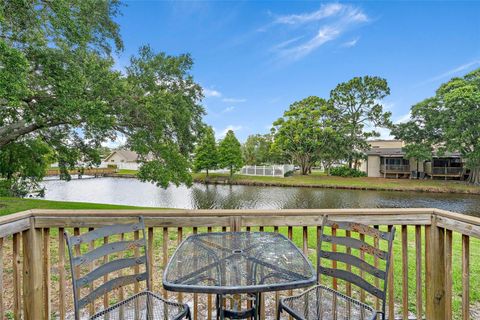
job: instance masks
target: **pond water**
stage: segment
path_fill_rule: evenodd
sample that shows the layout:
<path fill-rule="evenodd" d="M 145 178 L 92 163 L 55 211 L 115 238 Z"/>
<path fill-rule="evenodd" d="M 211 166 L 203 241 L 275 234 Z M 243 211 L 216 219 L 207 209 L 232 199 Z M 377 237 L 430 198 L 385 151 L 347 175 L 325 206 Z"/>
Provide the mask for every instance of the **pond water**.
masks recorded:
<path fill-rule="evenodd" d="M 141 182 L 135 179 L 119 178 L 93 178 L 68 181 L 50 180 L 42 182 L 46 188 L 45 199 L 50 200 L 77 201 L 153 207 L 197 209 L 273 209 L 308 208 L 396 208 L 419 207 L 433 207 L 471 215 L 480 216 L 480 195 L 446 194 L 441 194 L 410 192 L 377 191 L 329 189 L 293 187 L 271 187 L 212 185 L 195 184 L 190 188 L 183 186 L 178 187 L 172 186 L 166 189 L 159 188 L 152 184 Z"/>

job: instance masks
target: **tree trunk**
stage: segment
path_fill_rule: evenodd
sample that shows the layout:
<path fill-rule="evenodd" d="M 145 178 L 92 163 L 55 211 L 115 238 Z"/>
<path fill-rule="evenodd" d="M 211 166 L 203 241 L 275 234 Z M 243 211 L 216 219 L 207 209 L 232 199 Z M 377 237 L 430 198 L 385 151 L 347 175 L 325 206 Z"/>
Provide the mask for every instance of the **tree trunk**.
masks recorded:
<path fill-rule="evenodd" d="M 209 173 L 208 167 L 206 170 L 206 177 L 208 177 Z"/>
<path fill-rule="evenodd" d="M 230 166 L 230 179 L 232 179 L 233 175 L 233 166 Z"/>
<path fill-rule="evenodd" d="M 308 175 L 308 173 L 309 167 L 308 162 L 304 161 L 302 161 L 301 166 L 302 175 Z"/>
<path fill-rule="evenodd" d="M 471 168 L 469 176 L 467 180 L 470 183 L 480 185 L 480 166 Z"/>

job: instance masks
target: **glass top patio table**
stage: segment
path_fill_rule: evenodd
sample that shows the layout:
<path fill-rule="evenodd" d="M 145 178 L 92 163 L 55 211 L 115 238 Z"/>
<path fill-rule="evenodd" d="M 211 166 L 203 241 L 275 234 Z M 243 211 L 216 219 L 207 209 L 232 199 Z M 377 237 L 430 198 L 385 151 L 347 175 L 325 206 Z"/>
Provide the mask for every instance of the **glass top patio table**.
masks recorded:
<path fill-rule="evenodd" d="M 292 289 L 309 286 L 316 283 L 316 274 L 311 263 L 303 253 L 286 237 L 278 233 L 256 232 L 217 232 L 191 235 L 181 243 L 170 260 L 164 273 L 163 284 L 166 290 L 174 291 L 221 294 L 252 293 Z"/>

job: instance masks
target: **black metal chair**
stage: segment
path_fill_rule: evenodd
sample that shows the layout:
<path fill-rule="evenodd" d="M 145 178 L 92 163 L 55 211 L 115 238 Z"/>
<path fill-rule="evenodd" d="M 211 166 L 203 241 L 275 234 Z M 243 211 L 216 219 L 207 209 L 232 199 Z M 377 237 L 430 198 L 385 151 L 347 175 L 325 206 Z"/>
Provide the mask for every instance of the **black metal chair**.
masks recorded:
<path fill-rule="evenodd" d="M 379 299 L 382 303 L 382 310 L 378 311 L 369 305 L 321 284 L 311 288 L 301 294 L 281 299 L 278 308 L 277 318 L 280 319 L 283 310 L 297 320 L 355 320 L 375 320 L 380 316 L 382 320 L 385 320 L 386 295 L 389 266 L 395 232 L 394 226 L 390 231 L 386 232 L 362 224 L 351 222 L 334 222 L 325 217 L 322 224 L 317 262 L 318 274 L 344 280 L 351 289 L 351 284 Z M 327 251 L 322 248 L 323 242 L 327 242 L 334 246 L 344 246 L 345 250 L 338 250 Z M 365 259 L 368 255 L 380 262 L 385 267 L 381 268 L 373 265 Z M 362 277 L 352 271 L 353 267 L 370 276 Z M 380 239 L 387 243 L 387 251 L 380 250 Z M 324 233 L 326 227 L 330 227 L 335 231 L 331 236 Z M 365 240 L 366 236 L 372 238 L 375 244 L 379 244 L 379 246 L 375 246 Z M 332 267 L 323 267 L 322 262 L 329 259 Z M 346 268 L 332 268 L 334 264 L 341 264 Z M 351 237 L 351 232 L 360 234 L 359 238 Z M 339 230 L 344 230 L 344 236 L 340 236 Z M 352 249 L 360 253 L 357 255 L 352 254 Z"/>
<path fill-rule="evenodd" d="M 74 312 L 75 320 L 80 320 L 82 309 L 90 305 L 95 305 L 95 300 L 116 289 L 132 285 L 139 290 L 141 282 L 146 281 L 146 290 L 137 293 L 128 298 L 93 315 L 88 319 L 123 320 L 156 319 L 169 320 L 190 319 L 190 313 L 188 305 L 168 301 L 149 291 L 150 285 L 144 221 L 140 216 L 137 223 L 112 225 L 104 227 L 76 236 L 71 236 L 65 232 L 65 236 L 69 253 L 74 295 Z M 119 240 L 106 243 L 96 248 L 91 244 L 100 239 L 105 239 L 112 236 L 118 236 Z M 133 240 L 126 240 L 125 234 L 133 233 Z M 93 270 L 92 265 L 100 260 L 102 264 Z M 97 280 L 103 280 L 101 284 L 93 288 Z M 117 258 L 121 254 L 123 258 Z M 108 238 L 110 241 L 114 238 Z M 88 292 L 82 296 L 85 291 Z"/>

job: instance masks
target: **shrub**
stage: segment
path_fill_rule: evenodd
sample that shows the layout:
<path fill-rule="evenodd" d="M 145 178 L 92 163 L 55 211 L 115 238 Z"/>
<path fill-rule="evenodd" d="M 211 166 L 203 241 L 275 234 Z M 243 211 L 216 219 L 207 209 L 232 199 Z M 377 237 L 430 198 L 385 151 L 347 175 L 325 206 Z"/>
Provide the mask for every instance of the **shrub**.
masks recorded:
<path fill-rule="evenodd" d="M 294 171 L 293 170 L 289 170 L 291 171 L 288 171 L 284 173 L 284 177 L 289 177 L 294 175 Z"/>
<path fill-rule="evenodd" d="M 344 166 L 340 166 L 342 167 L 335 167 L 330 169 L 330 175 L 334 176 L 349 177 L 366 177 L 367 175 L 365 172 L 355 169 Z"/>

